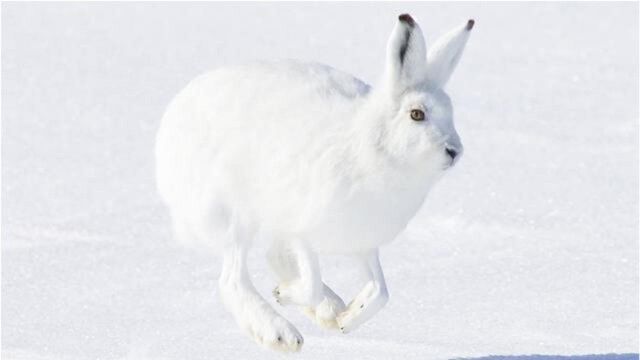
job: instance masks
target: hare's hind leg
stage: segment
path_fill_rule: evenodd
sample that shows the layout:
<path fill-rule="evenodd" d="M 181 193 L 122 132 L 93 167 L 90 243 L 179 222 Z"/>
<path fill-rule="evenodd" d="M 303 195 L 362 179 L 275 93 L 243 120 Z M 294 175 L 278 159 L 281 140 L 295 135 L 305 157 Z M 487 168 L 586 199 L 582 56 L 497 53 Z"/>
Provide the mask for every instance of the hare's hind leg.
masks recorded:
<path fill-rule="evenodd" d="M 345 311 L 338 315 L 337 321 L 341 330 L 346 333 L 354 329 L 364 323 L 384 307 L 388 300 L 388 293 L 382 269 L 379 261 L 378 248 L 367 253 L 360 255 L 361 262 L 369 278 L 367 282 L 363 288 L 350 303 Z"/>
<path fill-rule="evenodd" d="M 272 246 L 268 254 L 269 263 L 281 282 L 273 291 L 276 300 L 283 305 L 292 304 L 298 305 L 304 314 L 320 326 L 326 328 L 339 328 L 335 318 L 346 308 L 342 299 L 326 285 L 322 282 L 317 255 L 298 242 L 289 244 L 277 243 Z"/>
<path fill-rule="evenodd" d="M 219 281 L 220 294 L 223 302 L 228 310 L 232 313 L 240 327 L 249 333 L 256 342 L 271 349 L 283 351 L 299 351 L 303 343 L 303 338 L 294 326 L 276 312 L 257 292 L 250 279 L 247 268 L 247 259 L 248 245 L 237 240 L 232 241 L 225 247 L 222 272 Z"/>

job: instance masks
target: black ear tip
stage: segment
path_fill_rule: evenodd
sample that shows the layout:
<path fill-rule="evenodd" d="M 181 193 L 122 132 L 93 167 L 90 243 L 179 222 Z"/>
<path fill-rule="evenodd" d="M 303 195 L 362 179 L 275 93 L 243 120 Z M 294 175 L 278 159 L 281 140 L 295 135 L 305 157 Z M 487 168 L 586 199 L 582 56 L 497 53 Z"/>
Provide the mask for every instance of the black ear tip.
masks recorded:
<path fill-rule="evenodd" d="M 469 19 L 466 26 L 466 30 L 469 31 L 474 27 L 475 21 L 473 19 Z"/>
<path fill-rule="evenodd" d="M 415 24 L 415 22 L 413 18 L 408 14 L 402 14 L 398 17 L 399 21 L 406 23 L 410 26 L 414 26 Z"/>

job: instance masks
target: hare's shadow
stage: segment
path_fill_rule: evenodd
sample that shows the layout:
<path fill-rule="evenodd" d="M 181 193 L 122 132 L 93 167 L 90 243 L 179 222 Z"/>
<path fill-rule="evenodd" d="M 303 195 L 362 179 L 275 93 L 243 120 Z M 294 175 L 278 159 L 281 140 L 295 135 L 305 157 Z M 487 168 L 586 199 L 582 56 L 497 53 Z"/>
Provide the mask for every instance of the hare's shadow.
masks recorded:
<path fill-rule="evenodd" d="M 639 354 L 628 353 L 626 354 L 615 354 L 611 353 L 609 354 L 572 355 L 569 356 L 565 355 L 492 355 L 483 357 L 471 358 L 459 358 L 456 360 L 639 360 Z"/>

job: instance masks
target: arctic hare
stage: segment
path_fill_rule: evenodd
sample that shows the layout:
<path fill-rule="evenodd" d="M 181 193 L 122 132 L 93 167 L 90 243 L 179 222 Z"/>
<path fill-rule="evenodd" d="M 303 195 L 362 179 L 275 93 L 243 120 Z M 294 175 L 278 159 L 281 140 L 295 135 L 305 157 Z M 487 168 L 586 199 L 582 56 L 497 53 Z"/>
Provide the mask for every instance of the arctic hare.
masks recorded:
<path fill-rule="evenodd" d="M 172 100 L 162 120 L 156 143 L 157 179 L 159 191 L 170 210 L 176 237 L 181 241 L 205 243 L 220 249 L 224 259 L 219 284 L 222 301 L 240 326 L 257 342 L 267 347 L 284 351 L 299 351 L 304 339 L 293 325 L 280 315 L 256 292 L 247 270 L 247 252 L 255 240 L 269 242 L 268 260 L 280 282 L 273 293 L 279 303 L 298 305 L 317 325 L 349 332 L 370 318 L 386 304 L 388 293 L 378 256 L 378 248 L 396 237 L 419 209 L 430 187 L 462 154 L 462 146 L 452 120 L 452 103 L 443 88 L 457 64 L 474 23 L 472 19 L 440 38 L 427 53 L 421 29 L 410 15 L 399 15 L 387 45 L 386 66 L 380 86 L 375 89 L 356 78 L 324 65 L 288 61 L 222 68 L 196 78 Z M 360 293 L 347 305 L 322 281 L 317 255 L 321 253 L 344 253 L 356 255 L 369 276 Z"/>

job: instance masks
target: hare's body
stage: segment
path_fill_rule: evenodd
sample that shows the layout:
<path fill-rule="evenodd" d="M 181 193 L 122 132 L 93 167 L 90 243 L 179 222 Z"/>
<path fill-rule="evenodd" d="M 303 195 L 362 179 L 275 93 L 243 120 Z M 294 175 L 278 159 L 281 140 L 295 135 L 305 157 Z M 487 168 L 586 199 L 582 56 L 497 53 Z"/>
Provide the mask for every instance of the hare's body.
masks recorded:
<path fill-rule="evenodd" d="M 378 256 L 378 246 L 395 239 L 419 209 L 431 185 L 459 156 L 462 146 L 453 126 L 451 102 L 442 88 L 459 59 L 473 22 L 445 35 L 427 56 L 421 30 L 409 15 L 401 15 L 388 44 L 387 67 L 380 88 L 373 89 L 358 79 L 326 66 L 289 61 L 230 67 L 217 70 L 194 79 L 169 105 L 156 138 L 157 183 L 160 193 L 170 209 L 176 237 L 183 242 L 203 244 L 221 250 L 225 260 L 219 283 L 222 300 L 238 322 L 257 342 L 272 348 L 289 351 L 301 349 L 302 337 L 288 321 L 276 313 L 256 291 L 250 280 L 246 262 L 248 248 L 257 240 L 270 242 L 269 261 L 280 282 L 273 293 L 280 304 L 297 304 L 319 325 L 348 332 L 363 323 L 385 305 L 388 295 Z M 322 280 L 316 253 L 356 254 L 369 277 L 364 287 L 348 306 Z"/>
<path fill-rule="evenodd" d="M 266 63 L 220 69 L 197 78 L 178 95 L 167 111 L 157 138 L 157 174 L 161 195 L 171 207 L 179 227 L 184 228 L 184 240 L 221 248 L 219 232 L 226 232 L 235 217 L 248 229 L 259 230 L 262 238 L 304 239 L 316 252 L 359 252 L 377 247 L 399 233 L 421 205 L 430 181 L 428 165 L 420 174 L 386 158 L 371 160 L 377 150 L 360 132 L 357 116 L 368 111 L 361 105 L 372 96 L 369 86 L 350 76 L 322 65 L 288 62 Z"/>

